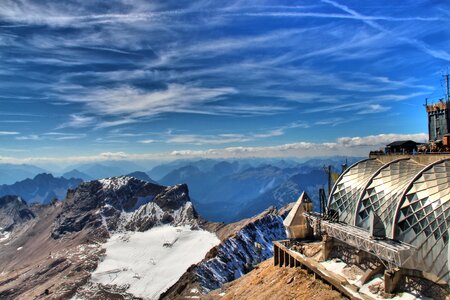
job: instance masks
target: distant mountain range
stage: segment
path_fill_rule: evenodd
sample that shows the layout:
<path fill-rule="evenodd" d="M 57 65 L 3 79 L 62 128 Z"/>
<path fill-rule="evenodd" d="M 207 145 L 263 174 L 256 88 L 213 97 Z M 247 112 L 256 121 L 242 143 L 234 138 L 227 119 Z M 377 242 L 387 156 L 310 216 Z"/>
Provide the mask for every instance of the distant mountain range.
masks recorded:
<path fill-rule="evenodd" d="M 48 172 L 41 168 L 37 167 L 33 165 L 23 164 L 0 164 L 0 184 L 11 184 L 24 179 L 28 178 L 32 178 L 38 174 Z"/>
<path fill-rule="evenodd" d="M 0 195 L 11 193 L 22 196 L 26 201 L 33 202 L 45 203 L 54 198 L 63 198 L 67 189 L 81 181 L 88 181 L 116 176 L 128 175 L 152 183 L 159 183 L 165 185 L 171 185 L 187 183 L 192 200 L 200 214 L 210 221 L 233 222 L 260 213 L 269 206 L 279 207 L 296 200 L 302 191 L 306 191 L 314 201 L 318 210 L 318 189 L 326 184 L 326 175 L 322 167 L 330 164 L 336 172 L 340 172 L 342 163 L 350 164 L 360 158 L 328 157 L 307 160 L 285 159 L 249 159 L 227 160 L 210 159 L 194 160 L 179 160 L 158 165 L 146 173 L 142 171 L 145 167 L 129 161 L 103 161 L 99 163 L 87 163 L 74 166 L 62 175 L 62 179 L 68 180 L 79 179 L 69 184 L 56 178 L 48 178 L 52 183 L 46 183 L 42 181 L 38 184 L 33 179 L 23 180 L 28 177 L 22 177 L 18 183 L 12 187 L 3 186 L 4 193 L 0 188 Z M 0 169 L 16 170 L 14 179 L 21 175 L 33 178 L 37 175 L 29 176 L 42 169 L 28 165 L 14 165 L 0 164 Z"/>
<path fill-rule="evenodd" d="M 133 162 L 127 161 L 101 161 L 103 162 L 98 162 L 81 164 L 72 166 L 69 168 L 67 168 L 67 171 L 72 171 L 74 169 L 87 175 L 92 179 L 99 179 L 117 176 L 122 176 L 135 171 L 144 171 L 143 167 Z"/>
<path fill-rule="evenodd" d="M 319 209 L 318 198 L 318 189 L 327 184 L 327 176 L 322 166 L 331 165 L 336 172 L 340 172 L 343 163 L 351 164 L 360 158 L 331 157 L 300 162 L 292 160 L 239 160 L 233 161 L 203 160 L 196 162 L 182 162 L 168 164 L 156 167 L 148 173 L 155 175 L 169 172 L 157 181 L 168 186 L 179 183 L 186 183 L 189 188 L 192 200 L 200 214 L 210 221 L 233 222 L 259 213 L 270 206 L 281 207 L 286 204 L 296 200 L 302 191 L 306 191 L 314 201 L 316 209 Z"/>
<path fill-rule="evenodd" d="M 33 179 L 26 179 L 10 185 L 0 185 L 0 196 L 13 195 L 19 196 L 29 203 L 35 203 L 46 204 L 50 202 L 55 198 L 60 200 L 65 198 L 68 189 L 77 187 L 84 180 L 77 178 L 66 179 L 62 177 L 58 178 L 53 177 L 53 175 L 45 173 L 36 175 Z"/>
<path fill-rule="evenodd" d="M 84 181 L 89 181 L 93 179 L 92 177 L 76 169 L 74 169 L 70 171 L 63 174 L 62 177 L 67 178 L 65 179 L 77 178 L 81 179 Z"/>
<path fill-rule="evenodd" d="M 81 183 L 81 179 L 56 178 L 49 174 L 43 174 L 4 187 L 7 193 L 21 195 L 0 197 L 0 266 L 4 275 L 0 282 L 0 295 L 4 298 L 22 298 L 26 295 L 41 295 L 45 293 L 62 298 L 103 298 L 132 299 L 149 296 L 147 287 L 152 286 L 151 298 L 179 299 L 181 294 L 189 298 L 197 298 L 199 294 L 218 288 L 250 271 L 256 264 L 273 255 L 272 241 L 286 238 L 282 221 L 290 207 L 283 204 L 295 200 L 305 189 L 314 200 L 318 188 L 327 180 L 322 165 L 332 164 L 336 171 L 345 159 L 303 162 L 294 161 L 218 160 L 186 161 L 159 168 L 168 172 L 157 180 L 162 183 L 172 181 L 178 183 L 167 186 L 152 183 L 148 173 L 134 172 L 129 176 L 121 176 Z M 24 199 L 36 197 L 43 203 L 43 190 L 48 197 L 50 191 L 73 181 L 78 179 L 78 186 L 70 189 L 62 201 L 52 202 L 48 205 L 28 205 Z M 213 223 L 202 219 L 220 219 L 229 222 L 266 209 L 272 205 L 285 208 L 278 210 L 273 207 L 253 218 L 229 224 Z M 91 177 L 86 171 L 77 169 L 67 175 L 83 173 Z M 155 274 L 164 274 L 164 278 L 154 283 Z M 191 201 L 190 195 L 195 195 L 195 201 Z"/>
<path fill-rule="evenodd" d="M 135 171 L 135 172 L 130 173 L 125 176 L 127 176 L 136 178 L 150 183 L 157 184 L 158 184 L 157 182 L 153 180 L 144 172 L 139 171 Z"/>

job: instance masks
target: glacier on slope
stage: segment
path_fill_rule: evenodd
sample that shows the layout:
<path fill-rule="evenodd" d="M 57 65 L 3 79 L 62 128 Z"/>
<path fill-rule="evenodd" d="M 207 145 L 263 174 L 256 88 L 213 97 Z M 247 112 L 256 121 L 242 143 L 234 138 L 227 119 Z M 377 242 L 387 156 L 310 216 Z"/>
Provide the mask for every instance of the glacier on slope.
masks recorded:
<path fill-rule="evenodd" d="M 188 226 L 176 227 L 167 225 L 155 227 L 145 232 L 129 232 L 113 234 L 104 246 L 106 250 L 106 255 L 92 276 L 92 281 L 106 285 L 129 286 L 127 292 L 145 299 L 158 299 L 160 294 L 172 286 L 191 265 L 201 261 L 209 250 L 220 242 L 215 234 L 201 230 L 191 230 Z"/>

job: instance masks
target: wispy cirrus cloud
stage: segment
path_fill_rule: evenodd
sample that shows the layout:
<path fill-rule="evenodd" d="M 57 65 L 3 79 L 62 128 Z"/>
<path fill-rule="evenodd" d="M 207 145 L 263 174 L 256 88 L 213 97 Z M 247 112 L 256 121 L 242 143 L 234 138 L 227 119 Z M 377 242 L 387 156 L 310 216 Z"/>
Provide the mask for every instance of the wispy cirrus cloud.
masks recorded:
<path fill-rule="evenodd" d="M 59 129 L 68 127 L 77 128 L 81 128 L 93 125 L 95 123 L 96 119 L 95 117 L 83 115 L 81 114 L 72 114 L 70 115 L 69 116 L 69 121 L 66 122 L 57 127 Z"/>
<path fill-rule="evenodd" d="M 201 145 L 211 145 L 222 144 L 239 143 L 248 142 L 256 140 L 263 139 L 280 136 L 284 135 L 284 130 L 280 128 L 276 129 L 273 129 L 263 133 L 246 134 L 226 133 L 211 135 L 182 134 L 177 134 L 171 133 L 167 135 L 164 139 L 165 142 L 170 143 L 186 144 Z"/>
<path fill-rule="evenodd" d="M 25 141 L 29 140 L 32 141 L 40 141 L 45 140 L 62 141 L 73 140 L 85 138 L 88 135 L 81 133 L 83 134 L 73 133 L 72 133 L 50 132 L 45 133 L 41 134 L 37 134 L 21 135 L 16 137 L 16 140 Z"/>
<path fill-rule="evenodd" d="M 444 5 L 423 1 L 406 5 L 390 2 L 344 5 L 335 0 L 307 1 L 300 5 L 283 4 L 276 1 L 202 0 L 187 2 L 171 1 L 117 0 L 105 1 L 0 0 L 0 17 L 2 21 L 0 36 L 0 92 L 4 97 L 0 104 L 0 115 L 12 111 L 1 122 L 4 131 L 21 132 L 16 135 L 5 135 L 1 138 L 13 144 L 25 140 L 45 140 L 49 145 L 61 150 L 64 139 L 79 139 L 78 151 L 141 151 L 147 145 L 152 151 L 185 148 L 203 149 L 238 145 L 247 150 L 246 145 L 267 145 L 278 140 L 295 142 L 299 137 L 321 136 L 321 140 L 328 140 L 330 136 L 355 134 L 355 127 L 379 128 L 373 122 L 387 126 L 379 129 L 388 132 L 402 127 L 421 132 L 421 124 L 407 123 L 406 118 L 399 118 L 402 124 L 394 127 L 390 122 L 383 122 L 385 113 L 406 114 L 405 103 L 417 113 L 423 97 L 439 98 L 439 86 L 434 85 L 443 62 L 447 60 L 448 13 Z M 72 131 L 86 136 L 49 136 L 46 132 Z M 289 128 L 282 125 L 299 119 L 303 120 L 302 127 Z M 113 135 L 111 128 L 129 130 Z M 35 122 L 38 115 L 40 123 L 30 127 L 25 122 Z M 173 129 L 172 136 L 167 135 L 168 127 Z M 322 130 L 325 125 L 332 130 Z"/>
<path fill-rule="evenodd" d="M 424 22 L 440 21 L 443 19 L 439 17 L 422 17 L 418 16 L 410 17 L 379 16 L 369 16 L 357 14 L 348 14 L 330 13 L 308 12 L 300 12 L 284 11 L 282 12 L 267 12 L 245 13 L 242 14 L 246 16 L 261 17 L 282 17 L 311 18 L 341 19 L 363 20 L 366 21 L 390 21 L 394 22 L 413 21 L 426 21 Z"/>
<path fill-rule="evenodd" d="M 292 122 L 292 123 L 276 128 L 271 128 L 264 130 L 260 130 L 243 134 L 244 133 L 236 133 L 230 132 L 211 134 L 197 134 L 179 133 L 172 130 L 162 134 L 157 134 L 158 138 L 138 140 L 138 143 L 145 144 L 161 143 L 174 144 L 206 145 L 236 144 L 267 139 L 285 135 L 286 130 L 302 128 L 304 129 L 309 128 L 309 124 L 302 122 Z"/>
<path fill-rule="evenodd" d="M 403 42 L 407 43 L 428 54 L 433 57 L 441 59 L 446 61 L 450 61 L 450 53 L 445 50 L 435 49 L 430 46 L 424 42 L 415 38 L 406 37 L 397 35 L 394 31 L 389 30 L 375 22 L 377 19 L 368 19 L 369 16 L 364 15 L 347 6 L 332 0 L 321 0 L 322 2 L 327 3 L 348 13 L 352 17 L 356 18 L 358 20 L 362 21 L 369 26 L 375 29 L 388 34 L 394 37 Z"/>
<path fill-rule="evenodd" d="M 91 92 L 87 90 L 82 92 L 79 96 L 66 96 L 67 101 L 84 103 L 87 107 L 97 113 L 107 115 L 123 115 L 135 118 L 152 116 L 167 112 L 194 112 L 195 104 L 203 104 L 216 101 L 222 96 L 236 93 L 236 89 L 229 87 L 209 88 L 197 87 L 175 84 L 170 84 L 167 89 L 147 91 L 129 86 L 124 86 L 112 89 L 96 89 Z"/>
<path fill-rule="evenodd" d="M 368 104 L 363 108 L 356 113 L 362 115 L 370 114 L 386 112 L 390 110 L 391 108 L 391 107 L 378 104 Z"/>
<path fill-rule="evenodd" d="M 128 86 L 124 86 L 112 89 L 96 89 L 92 91 L 87 89 L 70 89 L 71 93 L 64 97 L 66 101 L 84 104 L 86 112 L 99 116 L 121 117 L 119 119 L 99 121 L 95 126 L 101 128 L 116 126 L 137 122 L 142 118 L 147 118 L 157 117 L 166 113 L 184 113 L 206 115 L 239 115 L 243 116 L 250 115 L 269 115 L 289 108 L 278 105 L 260 105 L 232 104 L 226 105 L 218 103 L 226 97 L 237 93 L 236 88 L 226 87 L 217 87 L 211 88 L 174 84 L 169 84 L 166 89 L 148 91 Z M 61 125 L 61 127 L 84 127 L 92 125 L 97 120 L 93 117 L 80 114 L 70 114 L 71 120 Z"/>

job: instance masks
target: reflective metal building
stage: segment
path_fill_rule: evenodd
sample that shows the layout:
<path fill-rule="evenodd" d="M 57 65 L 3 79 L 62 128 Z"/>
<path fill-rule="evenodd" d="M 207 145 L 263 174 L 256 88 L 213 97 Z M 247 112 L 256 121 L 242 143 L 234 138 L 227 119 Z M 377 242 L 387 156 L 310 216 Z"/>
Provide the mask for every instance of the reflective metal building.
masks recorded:
<path fill-rule="evenodd" d="M 406 261 L 402 264 L 402 268 L 422 271 L 428 279 L 438 282 L 449 282 L 449 258 L 450 254 L 449 245 L 450 217 L 450 159 L 445 159 L 434 162 L 429 165 L 422 165 L 409 158 L 404 158 L 385 163 L 375 159 L 366 159 L 355 164 L 346 170 L 339 178 L 333 188 L 328 204 L 328 210 L 334 214 L 338 221 L 371 232 L 371 228 L 375 226 L 382 229 L 381 237 L 410 245 L 413 251 Z"/>

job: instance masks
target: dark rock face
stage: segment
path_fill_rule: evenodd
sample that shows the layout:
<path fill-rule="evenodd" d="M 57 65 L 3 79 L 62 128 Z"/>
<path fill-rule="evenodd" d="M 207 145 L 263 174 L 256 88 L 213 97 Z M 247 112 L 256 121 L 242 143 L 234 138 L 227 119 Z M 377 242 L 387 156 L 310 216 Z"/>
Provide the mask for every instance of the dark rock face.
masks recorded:
<path fill-rule="evenodd" d="M 172 187 L 165 187 L 140 180 L 132 177 L 123 176 L 83 183 L 75 190 L 68 193 L 68 198 L 65 202 L 61 213 L 57 218 L 52 235 L 55 239 L 68 232 L 76 232 L 86 228 L 96 228 L 105 223 L 108 230 L 116 230 L 122 227 L 126 229 L 144 231 L 160 224 L 184 224 L 197 218 L 197 214 L 191 205 L 186 184 Z M 127 213 L 128 217 L 122 217 L 122 213 Z"/>
<path fill-rule="evenodd" d="M 170 187 L 156 197 L 153 202 L 157 204 L 160 208 L 167 208 L 175 210 L 186 204 L 189 200 L 189 193 L 188 188 L 186 184 L 180 184 L 182 185 L 177 185 L 173 187 Z"/>
<path fill-rule="evenodd" d="M 203 293 L 222 287 L 226 283 L 234 280 L 251 271 L 255 265 L 273 256 L 273 246 L 272 241 L 286 239 L 285 229 L 283 225 L 283 219 L 287 215 L 288 211 L 270 208 L 259 215 L 249 220 L 249 223 L 242 227 L 222 241 L 222 243 L 212 248 L 203 260 L 197 264 L 190 267 L 174 285 L 161 295 L 160 299 L 182 299 L 190 297 L 192 288 L 197 288 Z"/>
<path fill-rule="evenodd" d="M 9 231 L 17 224 L 25 222 L 34 218 L 35 216 L 33 212 L 29 209 L 27 204 L 24 200 L 17 196 L 5 196 L 0 198 L 0 228 L 5 231 Z"/>
<path fill-rule="evenodd" d="M 272 241 L 286 238 L 285 229 L 283 225 L 283 216 L 278 215 L 275 210 L 270 210 L 261 215 L 258 219 L 244 227 L 233 236 L 223 242 L 214 249 L 215 253 L 214 257 L 198 264 L 195 272 L 203 288 L 208 291 L 218 288 L 224 284 L 238 278 L 252 270 L 255 265 L 273 256 L 273 248 Z"/>
<path fill-rule="evenodd" d="M 198 215 L 190 201 L 187 185 L 183 184 L 175 186 L 167 187 L 164 190 L 154 197 L 153 201 L 139 207 L 130 217 L 126 225 L 126 229 L 136 231 L 145 231 L 157 225 L 167 224 L 178 225 L 197 225 Z"/>

